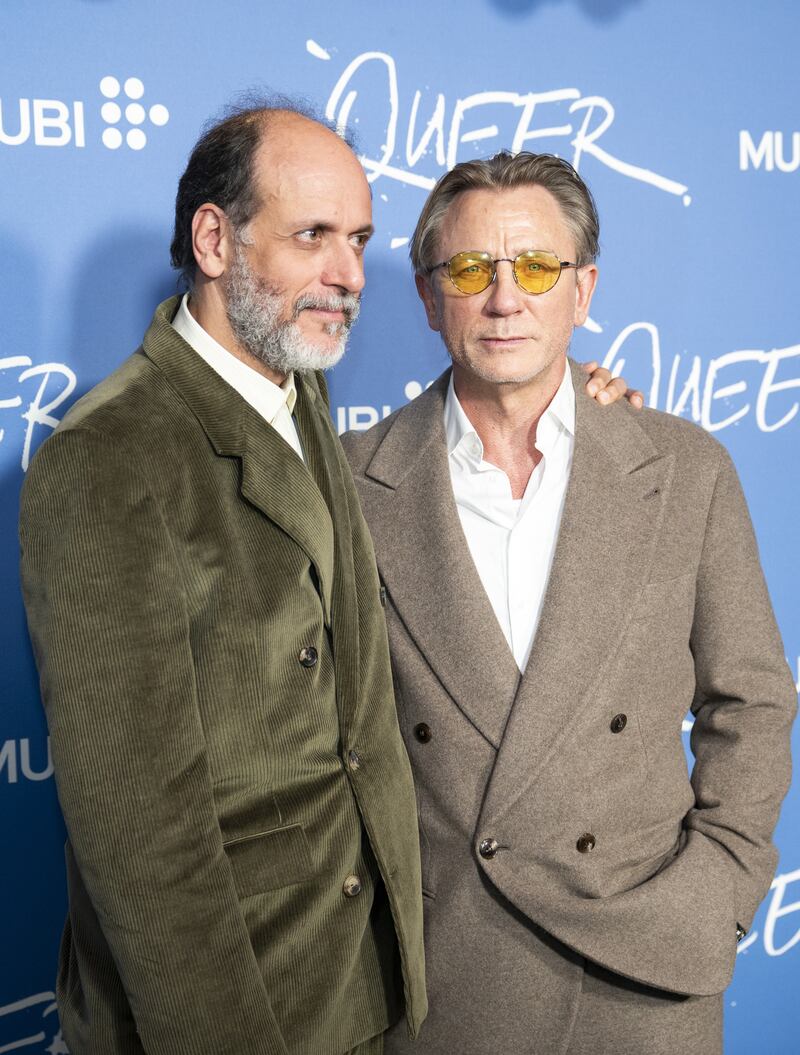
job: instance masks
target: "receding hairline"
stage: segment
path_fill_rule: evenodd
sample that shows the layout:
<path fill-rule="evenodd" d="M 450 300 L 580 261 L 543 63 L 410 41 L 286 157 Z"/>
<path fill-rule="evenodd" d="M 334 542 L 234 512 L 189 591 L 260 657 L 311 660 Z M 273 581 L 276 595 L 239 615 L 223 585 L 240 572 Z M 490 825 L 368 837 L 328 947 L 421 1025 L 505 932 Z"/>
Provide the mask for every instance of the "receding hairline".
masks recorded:
<path fill-rule="evenodd" d="M 300 129 L 306 128 L 310 131 L 319 133 L 326 142 L 337 143 L 356 161 L 359 161 L 351 145 L 339 134 L 333 129 L 313 117 L 297 111 L 278 107 L 266 109 L 258 113 L 254 113 L 253 117 L 259 128 L 259 148 L 265 145 L 283 129 L 290 128 L 295 125 Z"/>
<path fill-rule="evenodd" d="M 366 178 L 359 160 L 351 144 L 337 132 L 314 117 L 288 108 L 270 108 L 249 115 L 258 130 L 258 142 L 254 150 L 251 183 L 256 205 L 259 209 L 265 205 L 270 191 L 270 180 L 275 170 L 269 167 L 284 162 L 293 163 L 304 169 L 308 166 L 309 142 L 304 143 L 286 134 L 290 130 L 305 130 L 313 136 L 319 133 L 321 138 L 315 142 L 313 149 L 320 149 L 320 144 L 328 144 L 327 148 L 346 164 L 348 158 L 353 160 L 354 172 L 359 172 Z"/>

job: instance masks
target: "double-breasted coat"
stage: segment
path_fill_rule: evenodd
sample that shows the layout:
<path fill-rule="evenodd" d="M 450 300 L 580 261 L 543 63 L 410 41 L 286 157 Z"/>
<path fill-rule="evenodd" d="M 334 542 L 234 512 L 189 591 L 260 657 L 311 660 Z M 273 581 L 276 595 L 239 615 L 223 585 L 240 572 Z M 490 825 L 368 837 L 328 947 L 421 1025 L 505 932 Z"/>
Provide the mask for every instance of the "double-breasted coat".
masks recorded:
<path fill-rule="evenodd" d="M 576 435 L 570 481 L 541 619 L 524 675 L 516 667 L 469 554 L 453 497 L 443 421 L 447 374 L 410 404 L 368 431 L 344 437 L 386 591 L 388 627 L 401 727 L 409 751 L 418 794 L 430 1013 L 416 1046 L 395 1032 L 387 1044 L 388 1053 L 585 1055 L 714 1052 L 721 1042 L 721 992 L 732 977 L 739 924 L 746 929 L 773 876 L 777 855 L 770 839 L 790 775 L 789 732 L 797 701 L 763 580 L 749 517 L 731 461 L 719 443 L 689 422 L 652 411 L 635 412 L 623 403 L 604 409 L 589 399 L 576 372 Z M 681 725 L 691 710 L 695 764 L 689 775 Z"/>
<path fill-rule="evenodd" d="M 331 425 L 322 375 L 300 377 L 295 415 L 307 463 L 177 335 L 170 324 L 178 300 L 160 305 L 139 351 L 74 407 L 31 463 L 22 498 L 21 533 L 24 594 L 50 732 L 58 792 L 68 831 L 69 916 L 62 945 L 57 995 L 65 1040 L 76 1055 L 340 1055 L 405 1014 L 413 1033 L 425 1013 L 416 811 L 407 756 L 399 733 L 373 552 L 346 462 Z"/>

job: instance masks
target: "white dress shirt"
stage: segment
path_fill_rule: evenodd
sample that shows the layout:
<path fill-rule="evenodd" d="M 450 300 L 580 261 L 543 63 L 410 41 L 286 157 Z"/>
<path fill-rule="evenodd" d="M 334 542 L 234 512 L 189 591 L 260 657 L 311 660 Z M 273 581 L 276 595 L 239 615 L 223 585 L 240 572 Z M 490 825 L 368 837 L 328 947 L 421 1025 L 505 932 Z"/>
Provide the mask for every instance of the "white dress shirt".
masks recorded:
<path fill-rule="evenodd" d="M 300 438 L 292 415 L 297 396 L 293 373 L 288 374 L 282 385 L 277 385 L 230 353 L 204 330 L 194 318 L 188 308 L 188 293 L 183 298 L 171 325 L 206 363 L 245 399 L 282 437 L 293 448 L 300 458 L 304 460 Z"/>
<path fill-rule="evenodd" d="M 444 418 L 451 480 L 460 519 L 475 566 L 518 667 L 524 671 L 537 628 L 557 540 L 573 456 L 575 421 L 575 395 L 568 366 L 557 392 L 537 425 L 536 448 L 543 456 L 531 476 L 522 499 L 513 500 L 510 482 L 505 472 L 483 459 L 483 444 L 459 402 L 451 379 L 445 403 Z"/>

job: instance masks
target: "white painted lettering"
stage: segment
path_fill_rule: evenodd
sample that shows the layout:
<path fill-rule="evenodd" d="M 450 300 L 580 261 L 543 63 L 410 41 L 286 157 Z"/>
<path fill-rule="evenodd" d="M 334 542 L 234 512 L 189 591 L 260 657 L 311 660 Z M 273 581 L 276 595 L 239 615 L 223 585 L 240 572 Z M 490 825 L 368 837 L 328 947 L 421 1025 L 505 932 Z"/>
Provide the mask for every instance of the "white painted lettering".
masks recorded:
<path fill-rule="evenodd" d="M 17 749 L 15 740 L 6 740 L 0 748 L 0 774 L 5 767 L 7 771 L 7 782 L 10 784 L 16 784 L 18 780 Z"/>
<path fill-rule="evenodd" d="M 19 377 L 21 383 L 33 377 L 41 376 L 42 380 L 33 399 L 22 416 L 27 422 L 22 458 L 22 467 L 26 472 L 29 464 L 33 436 L 36 426 L 43 425 L 55 430 L 59 422 L 51 413 L 67 400 L 76 387 L 76 374 L 66 365 L 55 363 L 48 363 L 28 368 Z M 41 402 L 53 374 L 67 380 L 46 405 Z"/>
<path fill-rule="evenodd" d="M 426 153 L 435 134 L 435 156 L 437 164 L 441 166 L 445 164 L 445 143 L 444 134 L 445 96 L 441 93 L 437 94 L 437 99 L 433 113 L 418 143 L 414 146 L 414 139 L 418 109 L 421 98 L 421 93 L 418 89 L 414 95 L 409 122 L 406 144 L 406 162 L 412 169 Z"/>
<path fill-rule="evenodd" d="M 334 121 L 342 133 L 346 130 L 352 109 L 358 95 L 357 91 L 351 89 L 344 95 L 345 90 L 355 73 L 365 64 L 371 62 L 382 62 L 386 68 L 388 81 L 389 113 L 381 159 L 378 163 L 373 162 L 368 178 L 371 183 L 381 175 L 387 173 L 387 166 L 394 154 L 395 149 L 399 111 L 397 72 L 394 59 L 388 54 L 381 52 L 366 52 L 353 59 L 341 75 L 330 96 L 325 111 L 328 119 Z"/>
<path fill-rule="evenodd" d="M 800 912 L 800 900 L 784 905 L 784 899 L 788 885 L 793 883 L 800 882 L 800 868 L 792 872 L 777 876 L 772 884 L 772 895 L 769 902 L 764 928 L 764 946 L 767 954 L 774 957 L 783 955 L 800 941 L 800 926 L 786 939 L 782 945 L 776 945 L 776 931 L 779 920 L 792 914 Z"/>
<path fill-rule="evenodd" d="M 31 763 L 31 755 L 30 740 L 24 737 L 20 742 L 19 758 L 20 766 L 23 776 L 32 781 L 41 781 L 50 778 L 53 774 L 54 770 L 51 751 L 50 738 L 46 738 L 46 764 L 44 770 L 34 770 Z"/>
<path fill-rule="evenodd" d="M 763 166 L 766 171 L 772 171 L 774 167 L 774 156 L 773 133 L 768 131 L 764 132 L 757 148 L 750 133 L 745 130 L 740 130 L 739 137 L 739 167 L 742 172 L 750 168 L 759 169 Z"/>
<path fill-rule="evenodd" d="M 597 140 L 606 132 L 613 122 L 615 114 L 614 108 L 608 100 L 598 96 L 592 96 L 575 101 L 570 108 L 571 113 L 585 108 L 586 112 L 583 123 L 571 144 L 574 149 L 573 165 L 577 170 L 583 153 L 590 154 L 609 168 L 629 178 L 647 183 L 665 192 L 675 195 L 683 196 L 688 189 L 687 186 L 646 169 L 629 163 L 615 157 L 597 145 Z M 590 132 L 589 130 L 594 112 L 598 107 L 603 113 L 599 125 Z"/>
<path fill-rule="evenodd" d="M 648 405 L 655 408 L 658 404 L 661 369 L 660 342 L 658 330 L 654 324 L 647 322 L 635 322 L 625 327 L 619 334 L 612 344 L 602 365 L 616 373 L 623 373 L 625 362 L 625 358 L 616 359 L 620 350 L 631 335 L 640 331 L 648 334 L 652 376 Z"/>
<path fill-rule="evenodd" d="M 780 171 L 785 172 L 795 172 L 800 166 L 800 132 L 795 132 L 791 133 L 792 153 L 791 160 L 787 161 L 784 155 L 784 137 L 781 131 L 774 132 L 774 158 L 775 164 Z"/>
<path fill-rule="evenodd" d="M 718 373 L 725 368 L 743 362 L 752 361 L 753 351 L 735 351 L 710 361 L 707 372 L 702 403 L 701 423 L 705 429 L 712 433 L 732 424 L 747 414 L 750 408 L 750 404 L 746 404 L 722 420 L 715 422 L 711 421 L 711 400 L 729 398 L 747 390 L 745 381 L 739 381 L 714 391 L 714 386 Z"/>
<path fill-rule="evenodd" d="M 458 99 L 455 104 L 452 116 L 448 141 L 446 165 L 448 169 L 454 167 L 458 159 L 458 148 L 462 142 L 468 142 L 488 137 L 482 134 L 484 129 L 468 132 L 462 132 L 462 124 L 467 113 L 480 107 L 501 104 L 507 104 L 516 105 L 519 98 L 516 92 L 500 91 L 487 91 L 470 95 L 463 99 Z M 497 125 L 491 125 L 493 134 L 498 134 Z"/>
<path fill-rule="evenodd" d="M 569 136 L 573 130 L 571 123 L 536 129 L 531 129 L 531 121 L 538 105 L 544 103 L 550 103 L 573 100 L 580 98 L 580 90 L 573 88 L 568 88 L 539 93 L 529 93 L 525 96 L 519 96 L 517 104 L 523 107 L 511 145 L 511 152 L 515 154 L 529 147 L 525 146 L 530 140 L 560 136 Z"/>
<path fill-rule="evenodd" d="M 800 358 L 800 344 L 780 349 L 775 349 L 766 354 L 767 365 L 759 392 L 756 405 L 756 419 L 759 429 L 764 432 L 772 432 L 783 427 L 794 418 L 798 411 L 798 403 L 794 402 L 790 409 L 777 421 L 772 424 L 768 423 L 766 415 L 767 403 L 771 394 L 778 392 L 800 387 L 800 378 L 796 377 L 781 381 L 775 383 L 774 378 L 779 365 L 786 360 Z"/>
<path fill-rule="evenodd" d="M 773 432 L 788 425 L 796 416 L 800 407 L 800 400 L 794 400 L 781 416 L 772 421 L 768 415 L 768 404 L 781 393 L 800 388 L 800 344 L 766 351 L 758 349 L 736 350 L 711 359 L 704 365 L 698 355 L 692 356 L 689 374 L 679 387 L 679 374 L 683 361 L 680 354 L 674 355 L 670 369 L 665 402 L 661 401 L 662 358 L 658 328 L 648 322 L 634 322 L 623 328 L 614 340 L 601 364 L 616 374 L 624 373 L 626 358 L 621 353 L 637 332 L 645 332 L 649 339 L 644 342 L 644 357 L 650 380 L 648 405 L 680 416 L 688 407 L 691 418 L 712 433 L 727 427 L 752 414 L 758 429 L 763 432 Z M 758 390 L 755 402 L 746 400 L 724 418 L 716 420 L 713 415 L 714 402 L 747 395 L 749 385 L 758 383 Z M 786 362 L 795 366 L 795 376 L 776 381 L 777 370 Z M 631 347 L 625 348 L 628 358 L 642 351 L 642 342 L 634 342 Z M 719 384 L 723 370 L 733 374 L 727 384 Z M 761 369 L 760 380 L 753 378 L 756 367 Z"/>
<path fill-rule="evenodd" d="M 691 398 L 691 416 L 693 421 L 699 421 L 701 416 L 700 397 L 702 363 L 698 355 L 692 356 L 692 367 L 680 393 L 675 400 L 675 384 L 681 359 L 677 354 L 673 359 L 669 382 L 666 404 L 664 409 L 669 413 L 679 416 L 683 413 Z"/>
<path fill-rule="evenodd" d="M 69 122 L 70 113 L 66 103 L 56 100 L 33 99 L 33 108 L 34 143 L 38 146 L 65 146 L 71 141 L 72 132 Z M 49 130 L 53 130 L 54 134 L 49 134 Z"/>
<path fill-rule="evenodd" d="M 30 99 L 19 99 L 19 131 L 14 134 L 8 132 L 5 122 L 5 109 L 0 99 L 0 143 L 11 146 L 19 145 L 27 141 L 30 136 L 31 129 L 30 106 Z"/>
<path fill-rule="evenodd" d="M 356 56 L 345 68 L 334 85 L 326 106 L 326 115 L 343 133 L 354 118 L 353 111 L 360 92 L 351 85 L 368 64 L 377 63 L 386 68 L 388 90 L 385 129 L 377 157 L 361 156 L 361 161 L 372 183 L 381 176 L 429 191 L 437 177 L 412 171 L 433 150 L 436 166 L 451 168 L 458 162 L 460 146 L 502 136 L 497 120 L 498 107 L 512 107 L 519 112 L 513 136 L 503 136 L 502 146 L 510 140 L 512 153 L 517 153 L 533 141 L 571 137 L 576 167 L 583 155 L 589 155 L 623 176 L 644 182 L 664 192 L 682 196 L 685 206 L 692 201 L 684 184 L 618 158 L 599 146 L 598 141 L 614 121 L 614 108 L 609 100 L 593 95 L 582 97 L 579 88 L 560 88 L 538 93 L 501 90 L 486 90 L 456 99 L 453 105 L 445 149 L 446 96 L 438 91 L 431 116 L 418 139 L 417 129 L 422 93 L 418 88 L 412 93 L 405 143 L 405 169 L 394 163 L 400 113 L 397 65 L 392 56 L 385 52 L 369 51 Z M 567 113 L 585 111 L 581 125 L 576 134 L 571 120 L 533 127 L 541 105 L 571 104 Z M 467 116 L 473 117 L 482 108 L 493 108 L 490 120 L 472 122 L 472 127 L 465 127 Z M 325 58 L 315 50 L 310 48 L 312 54 Z"/>
<path fill-rule="evenodd" d="M 84 108 L 84 103 L 76 100 L 73 104 L 75 146 L 81 148 L 85 148 L 85 131 Z"/>

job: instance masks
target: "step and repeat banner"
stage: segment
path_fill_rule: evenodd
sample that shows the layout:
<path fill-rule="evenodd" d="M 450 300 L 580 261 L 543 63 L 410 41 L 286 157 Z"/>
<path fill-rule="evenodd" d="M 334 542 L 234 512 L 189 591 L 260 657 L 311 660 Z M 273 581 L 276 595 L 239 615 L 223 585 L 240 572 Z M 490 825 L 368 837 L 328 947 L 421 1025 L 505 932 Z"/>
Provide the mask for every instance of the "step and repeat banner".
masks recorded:
<path fill-rule="evenodd" d="M 71 404 L 137 347 L 156 303 L 176 290 L 168 256 L 176 182 L 202 125 L 246 88 L 301 94 L 355 134 L 372 190 L 377 233 L 369 248 L 363 310 L 346 358 L 331 377 L 332 409 L 339 430 L 366 428 L 421 392 L 447 365 L 443 348 L 424 320 L 407 258 L 408 241 L 428 189 L 455 162 L 507 148 L 554 152 L 574 162 L 595 193 L 603 225 L 600 279 L 591 317 L 572 343 L 576 358 L 601 360 L 645 391 L 650 406 L 699 422 L 730 449 L 748 496 L 789 663 L 800 678 L 797 551 L 800 360 L 797 245 L 800 234 L 800 91 L 797 74 L 800 11 L 791 0 L 755 5 L 708 0 L 464 0 L 457 4 L 236 0 L 223 4 L 200 0 L 6 0 L 0 11 L 4 58 L 0 72 L 0 168 L 2 192 L 2 344 L 0 348 L 0 698 L 0 934 L 0 1052 L 65 1053 L 54 1002 L 56 952 L 65 911 L 63 838 L 48 744 L 19 590 L 16 528 L 19 489 L 31 457 Z M 736 976 L 726 996 L 726 1053 L 800 1052 L 796 1006 L 800 980 L 800 780 L 786 803 L 778 833 L 780 860 L 775 880 L 738 957 Z"/>

